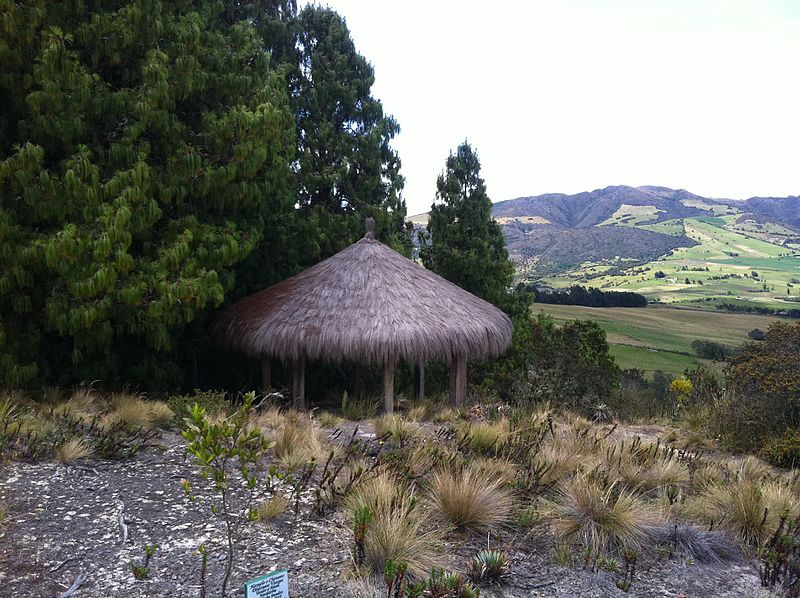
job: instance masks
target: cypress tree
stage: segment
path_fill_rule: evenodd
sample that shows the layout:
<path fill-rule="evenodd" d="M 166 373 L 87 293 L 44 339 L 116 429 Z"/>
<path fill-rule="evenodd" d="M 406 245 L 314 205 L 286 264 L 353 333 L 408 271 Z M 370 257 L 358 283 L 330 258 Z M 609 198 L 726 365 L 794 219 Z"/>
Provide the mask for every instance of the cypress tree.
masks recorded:
<path fill-rule="evenodd" d="M 480 163 L 477 155 L 466 140 L 447 158 L 445 170 L 438 178 L 436 198 L 431 208 L 427 230 L 431 240 L 420 252 L 425 266 L 470 292 L 503 308 L 507 308 L 510 300 L 508 289 L 512 282 L 514 268 L 508 257 L 501 228 L 491 215 L 491 202 L 487 194 L 484 181 L 480 176 Z"/>

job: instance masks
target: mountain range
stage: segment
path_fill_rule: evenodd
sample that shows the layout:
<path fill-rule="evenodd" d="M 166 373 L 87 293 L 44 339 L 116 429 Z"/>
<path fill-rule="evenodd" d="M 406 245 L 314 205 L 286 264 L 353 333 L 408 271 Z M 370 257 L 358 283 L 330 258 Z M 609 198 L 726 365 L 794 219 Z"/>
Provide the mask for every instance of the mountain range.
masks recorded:
<path fill-rule="evenodd" d="M 605 188 L 571 195 L 555 193 L 506 200 L 493 204 L 493 216 L 503 227 L 509 253 L 518 266 L 532 274 L 543 276 L 569 270 L 587 262 L 598 263 L 614 260 L 632 264 L 649 262 L 678 248 L 696 246 L 701 240 L 688 235 L 684 224 L 686 219 L 715 220 L 717 224 L 764 241 L 789 248 L 800 242 L 800 197 L 755 197 L 744 200 L 735 200 L 703 197 L 686 190 L 654 186 L 611 186 Z"/>

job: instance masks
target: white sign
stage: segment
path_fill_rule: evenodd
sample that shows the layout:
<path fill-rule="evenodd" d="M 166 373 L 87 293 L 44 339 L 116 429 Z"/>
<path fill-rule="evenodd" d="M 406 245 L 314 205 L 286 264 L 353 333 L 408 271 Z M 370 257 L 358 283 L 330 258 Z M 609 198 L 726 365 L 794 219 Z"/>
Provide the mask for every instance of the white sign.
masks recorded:
<path fill-rule="evenodd" d="M 288 571 L 282 570 L 268 574 L 247 582 L 244 585 L 246 598 L 289 598 L 288 577 Z"/>

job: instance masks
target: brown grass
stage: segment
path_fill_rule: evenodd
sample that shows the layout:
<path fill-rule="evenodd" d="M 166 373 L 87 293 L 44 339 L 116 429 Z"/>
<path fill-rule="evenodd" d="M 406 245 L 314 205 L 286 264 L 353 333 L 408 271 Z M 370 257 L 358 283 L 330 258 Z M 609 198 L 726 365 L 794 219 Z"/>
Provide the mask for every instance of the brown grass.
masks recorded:
<path fill-rule="evenodd" d="M 607 483 L 589 475 L 579 475 L 564 483 L 549 506 L 549 514 L 555 518 L 554 529 L 557 535 L 578 543 L 596 557 L 615 549 L 630 549 L 638 551 L 650 541 L 651 528 L 658 522 L 655 514 L 644 501 L 619 483 Z"/>
<path fill-rule="evenodd" d="M 55 448 L 54 455 L 57 461 L 63 464 L 67 464 L 75 461 L 89 457 L 92 453 L 91 447 L 82 439 L 77 437 L 73 437 L 64 441 Z"/>
<path fill-rule="evenodd" d="M 258 505 L 257 510 L 258 520 L 262 522 L 267 523 L 285 513 L 289 506 L 290 502 L 284 495 L 276 495 L 265 500 Z"/>
<path fill-rule="evenodd" d="M 352 521 L 354 513 L 363 508 L 368 508 L 372 516 L 366 532 L 364 543 L 366 564 L 377 574 L 382 574 L 388 560 L 407 563 L 409 574 L 414 578 L 424 578 L 434 569 L 445 569 L 449 563 L 443 553 L 443 530 L 435 528 L 429 515 L 416 499 L 414 490 L 398 483 L 390 473 L 384 471 L 358 485 L 345 501 L 345 507 Z"/>
<path fill-rule="evenodd" d="M 433 474 L 429 484 L 429 498 L 432 510 L 443 520 L 457 528 L 476 533 L 498 532 L 509 523 L 513 506 L 512 493 L 504 486 L 503 479 L 483 468 L 470 466 L 456 470 L 440 470 Z"/>
<path fill-rule="evenodd" d="M 273 449 L 275 457 L 279 464 L 290 472 L 297 469 L 312 461 L 320 462 L 326 452 L 325 447 L 320 437 L 320 430 L 317 424 L 308 416 L 294 421 L 287 419 L 283 427 L 273 432 L 272 438 L 275 443 Z"/>

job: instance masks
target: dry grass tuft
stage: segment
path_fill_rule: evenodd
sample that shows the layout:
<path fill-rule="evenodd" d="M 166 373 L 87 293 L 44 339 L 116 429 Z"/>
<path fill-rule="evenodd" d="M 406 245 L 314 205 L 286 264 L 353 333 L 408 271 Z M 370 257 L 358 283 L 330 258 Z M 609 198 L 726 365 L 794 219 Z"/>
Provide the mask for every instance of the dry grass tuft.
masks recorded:
<path fill-rule="evenodd" d="M 485 454 L 496 453 L 507 441 L 509 430 L 508 420 L 503 418 L 493 422 L 476 422 L 465 426 L 463 433 L 469 440 L 469 446 L 472 451 L 479 454 Z"/>
<path fill-rule="evenodd" d="M 287 416 L 278 408 L 274 406 L 270 406 L 260 410 L 254 419 L 255 424 L 259 427 L 265 430 L 277 430 L 286 424 L 287 420 Z"/>
<path fill-rule="evenodd" d="M 292 471 L 299 468 L 312 461 L 320 462 L 325 453 L 325 447 L 321 439 L 319 426 L 310 417 L 303 417 L 293 421 L 288 419 L 282 428 L 275 431 L 273 437 L 275 444 L 273 448 L 275 457 L 279 464 L 287 470 Z"/>
<path fill-rule="evenodd" d="M 429 492 L 432 509 L 443 519 L 457 528 L 477 533 L 498 532 L 509 523 L 513 506 L 512 494 L 504 485 L 502 478 L 479 467 L 469 466 L 456 471 L 439 470 L 431 477 Z"/>
<path fill-rule="evenodd" d="M 415 436 L 418 431 L 418 426 L 405 420 L 400 416 L 396 414 L 385 414 L 372 420 L 373 426 L 377 435 L 382 436 L 389 435 L 392 440 L 399 444 L 403 444 Z"/>
<path fill-rule="evenodd" d="M 434 527 L 429 516 L 416 499 L 413 489 L 401 485 L 387 472 L 382 472 L 374 477 L 359 484 L 344 502 L 352 521 L 355 513 L 364 508 L 368 509 L 371 515 L 364 540 L 365 563 L 377 574 L 382 574 L 388 560 L 407 563 L 410 576 L 417 579 L 425 578 L 434 569 L 445 569 L 449 563 L 443 555 L 443 531 Z"/>
<path fill-rule="evenodd" d="M 668 487 L 678 488 L 687 486 L 689 481 L 689 471 L 687 466 L 674 458 L 662 457 L 643 465 L 632 464 L 623 468 L 623 477 L 628 484 L 641 492 L 647 492 Z"/>
<path fill-rule="evenodd" d="M 563 484 L 549 508 L 550 514 L 555 517 L 554 528 L 558 535 L 578 542 L 595 557 L 615 549 L 629 549 L 638 551 L 650 542 L 652 529 L 657 522 L 655 515 L 644 501 L 628 489 L 616 482 L 607 483 L 588 475 L 578 475 Z"/>
<path fill-rule="evenodd" d="M 707 523 L 727 530 L 733 533 L 746 545 L 757 546 L 764 537 L 767 525 L 772 516 L 760 482 L 741 479 L 726 483 L 714 484 L 707 487 L 690 505 L 691 510 Z"/>
<path fill-rule="evenodd" d="M 759 482 L 773 477 L 773 471 L 771 467 L 763 461 L 753 456 L 749 455 L 738 463 L 735 473 L 738 478 L 747 481 Z"/>
<path fill-rule="evenodd" d="M 78 437 L 74 437 L 64 441 L 56 447 L 54 455 L 58 462 L 65 464 L 89 457 L 92 453 L 91 447 L 82 439 Z"/>
<path fill-rule="evenodd" d="M 157 427 L 167 427 L 173 420 L 175 414 L 166 403 L 158 401 L 147 401 L 141 394 L 126 393 L 116 393 L 111 396 L 111 403 L 114 408 L 110 415 L 107 423 L 120 422 L 127 426 L 134 428 L 142 427 L 146 428 Z"/>
<path fill-rule="evenodd" d="M 258 520 L 262 522 L 267 523 L 286 512 L 290 504 L 288 499 L 282 495 L 276 495 L 265 500 L 258 505 L 257 510 Z"/>
<path fill-rule="evenodd" d="M 316 418 L 322 428 L 335 428 L 339 426 L 346 421 L 345 419 L 340 416 L 330 412 L 324 411 L 317 413 Z"/>

